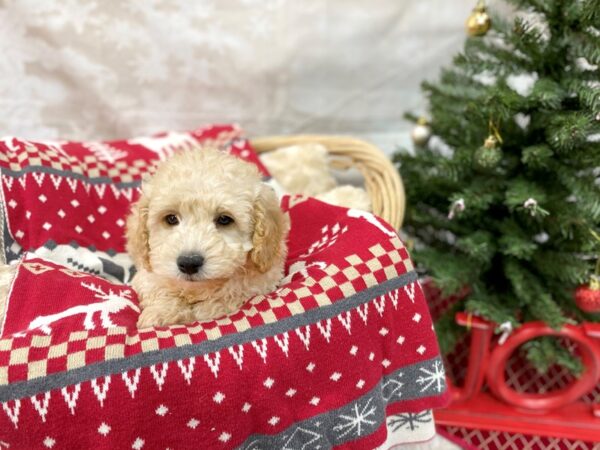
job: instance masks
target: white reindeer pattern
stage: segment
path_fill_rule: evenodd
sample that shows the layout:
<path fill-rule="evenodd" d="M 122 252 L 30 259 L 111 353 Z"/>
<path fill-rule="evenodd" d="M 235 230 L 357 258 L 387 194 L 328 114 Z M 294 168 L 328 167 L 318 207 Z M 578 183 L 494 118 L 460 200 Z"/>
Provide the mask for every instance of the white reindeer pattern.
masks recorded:
<path fill-rule="evenodd" d="M 81 314 L 85 315 L 83 323 L 85 330 L 91 330 L 96 328 L 93 319 L 94 313 L 98 312 L 101 320 L 102 327 L 107 328 L 116 326 L 110 318 L 110 314 L 116 313 L 128 307 L 139 313 L 140 309 L 134 302 L 130 300 L 130 290 L 124 290 L 120 292 L 115 292 L 110 288 L 107 294 L 101 287 L 92 283 L 88 284 L 82 282 L 81 285 L 86 288 L 95 293 L 95 297 L 102 301 L 83 305 L 76 305 L 58 313 L 37 317 L 29 324 L 28 329 L 30 330 L 38 328 L 48 335 L 51 331 L 50 325 L 59 320 Z"/>

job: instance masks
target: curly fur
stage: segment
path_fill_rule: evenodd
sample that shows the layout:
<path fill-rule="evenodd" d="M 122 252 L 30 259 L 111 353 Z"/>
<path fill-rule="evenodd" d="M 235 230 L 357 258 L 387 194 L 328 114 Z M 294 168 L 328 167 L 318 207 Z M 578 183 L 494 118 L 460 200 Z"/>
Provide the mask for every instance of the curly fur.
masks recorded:
<path fill-rule="evenodd" d="M 211 319 L 236 310 L 247 299 L 258 294 L 264 294 L 274 289 L 283 276 L 283 268 L 287 249 L 286 242 L 289 220 L 280 208 L 275 192 L 261 182 L 261 177 L 255 166 L 217 150 L 207 149 L 179 152 L 159 166 L 155 174 L 143 183 L 141 197 L 133 206 L 127 221 L 127 248 L 138 270 L 131 283 L 139 295 L 142 311 L 138 323 L 139 327 L 157 326 Z M 176 261 L 178 256 L 187 253 L 195 253 L 204 255 L 205 262 L 198 274 L 188 275 L 179 272 Z M 227 214 L 235 220 L 231 225 L 218 225 L 215 221 L 220 214 Z M 170 227 L 165 221 L 165 216 L 174 213 L 179 219 L 179 224 Z"/>

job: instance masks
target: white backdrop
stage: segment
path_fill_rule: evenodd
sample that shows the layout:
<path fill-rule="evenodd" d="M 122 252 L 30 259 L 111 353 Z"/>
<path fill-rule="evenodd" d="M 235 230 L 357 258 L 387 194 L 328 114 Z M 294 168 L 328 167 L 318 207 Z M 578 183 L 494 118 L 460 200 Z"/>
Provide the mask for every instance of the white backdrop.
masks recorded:
<path fill-rule="evenodd" d="M 17 135 L 33 139 L 110 139 L 169 129 L 188 129 L 207 122 L 238 122 L 252 135 L 325 132 L 357 135 L 372 140 L 389 153 L 403 140 L 410 125 L 402 120 L 403 110 L 422 110 L 425 105 L 418 87 L 422 78 L 436 78 L 440 66 L 449 62 L 465 39 L 464 22 L 477 0 L 201 0 L 87 1 L 77 0 L 0 0 L 0 135 Z"/>

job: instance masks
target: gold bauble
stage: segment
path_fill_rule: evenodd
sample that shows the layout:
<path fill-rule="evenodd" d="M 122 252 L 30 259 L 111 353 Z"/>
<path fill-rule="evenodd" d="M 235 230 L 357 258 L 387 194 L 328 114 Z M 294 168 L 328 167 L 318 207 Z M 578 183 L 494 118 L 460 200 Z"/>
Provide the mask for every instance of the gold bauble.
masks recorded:
<path fill-rule="evenodd" d="M 484 5 L 478 5 L 472 12 L 468 18 L 466 22 L 466 29 L 469 36 L 482 36 L 486 34 L 491 27 L 491 19 Z"/>
<path fill-rule="evenodd" d="M 493 170 L 501 161 L 503 157 L 502 149 L 500 148 L 498 139 L 495 136 L 491 135 L 485 139 L 483 146 L 479 148 L 475 151 L 473 160 L 476 168 L 480 171 L 484 172 Z"/>

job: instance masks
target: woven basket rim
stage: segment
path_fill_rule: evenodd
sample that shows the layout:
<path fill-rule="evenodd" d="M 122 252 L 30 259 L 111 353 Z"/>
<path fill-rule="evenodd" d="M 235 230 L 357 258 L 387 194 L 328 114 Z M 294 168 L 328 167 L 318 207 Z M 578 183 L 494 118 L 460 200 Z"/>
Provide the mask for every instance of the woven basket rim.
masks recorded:
<path fill-rule="evenodd" d="M 266 136 L 249 139 L 257 154 L 272 151 L 278 148 L 294 145 L 313 143 L 322 144 L 328 151 L 331 156 L 343 156 L 349 161 L 348 165 L 359 170 L 365 179 L 365 186 L 373 205 L 373 212 L 385 220 L 396 229 L 400 229 L 403 221 L 406 203 L 404 187 L 399 173 L 381 149 L 366 141 L 355 137 L 335 135 L 311 135 Z"/>

